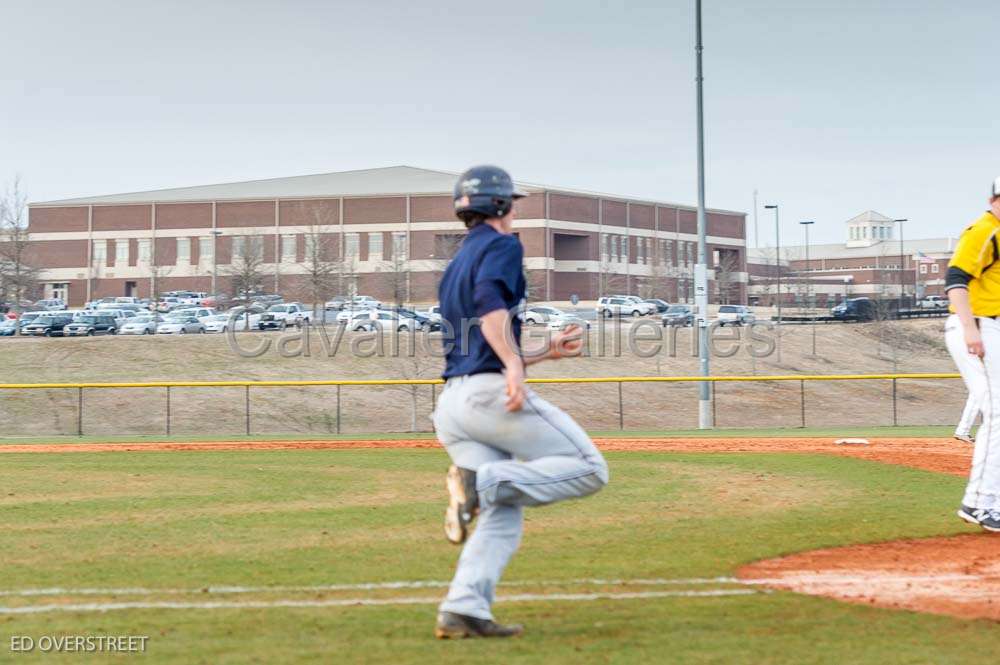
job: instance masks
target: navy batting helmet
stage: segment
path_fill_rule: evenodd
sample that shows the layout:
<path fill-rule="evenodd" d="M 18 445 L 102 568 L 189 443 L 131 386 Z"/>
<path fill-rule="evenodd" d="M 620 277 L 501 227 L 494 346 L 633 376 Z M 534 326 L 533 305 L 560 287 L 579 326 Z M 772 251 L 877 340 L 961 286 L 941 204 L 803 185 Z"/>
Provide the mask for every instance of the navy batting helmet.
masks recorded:
<path fill-rule="evenodd" d="M 456 215 L 468 224 L 479 216 L 487 218 L 501 217 L 509 213 L 514 200 L 528 195 L 516 188 L 509 174 L 499 167 L 488 165 L 471 167 L 460 176 L 454 188 L 453 198 Z"/>

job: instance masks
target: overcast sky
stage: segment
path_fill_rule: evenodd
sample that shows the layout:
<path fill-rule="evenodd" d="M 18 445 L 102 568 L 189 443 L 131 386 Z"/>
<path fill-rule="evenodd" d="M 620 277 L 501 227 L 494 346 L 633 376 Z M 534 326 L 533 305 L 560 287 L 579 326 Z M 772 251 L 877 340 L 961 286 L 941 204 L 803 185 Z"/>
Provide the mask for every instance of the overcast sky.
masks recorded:
<path fill-rule="evenodd" d="M 20 173 L 32 201 L 402 164 L 457 171 L 481 161 L 501 164 L 520 180 L 695 204 L 694 1 L 594 2 L 589 0 L 477 2 L 319 1 L 22 1 L 9 3 L 0 48 L 0 179 Z M 954 235 L 984 208 L 989 183 L 1000 174 L 1000 3 L 995 0 L 835 0 L 704 0 L 708 206 L 746 211 L 753 243 L 753 191 L 760 190 L 760 203 L 780 202 L 783 242 L 801 241 L 800 219 L 814 219 L 813 241 L 841 241 L 844 220 L 867 209 L 909 219 L 906 237 Z M 773 243 L 773 215 L 760 211 L 761 242 Z"/>

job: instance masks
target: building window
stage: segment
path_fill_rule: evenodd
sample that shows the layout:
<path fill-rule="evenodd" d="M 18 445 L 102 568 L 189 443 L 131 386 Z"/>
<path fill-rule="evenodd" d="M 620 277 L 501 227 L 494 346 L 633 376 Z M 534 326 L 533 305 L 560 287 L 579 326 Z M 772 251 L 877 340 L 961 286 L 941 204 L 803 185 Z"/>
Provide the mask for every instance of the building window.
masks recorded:
<path fill-rule="evenodd" d="M 610 236 L 610 240 L 611 242 L 610 247 L 609 254 L 611 258 L 611 262 L 619 262 L 619 243 L 618 236 Z"/>
<path fill-rule="evenodd" d="M 608 251 L 607 236 L 603 234 L 599 236 L 599 243 L 600 259 L 602 263 L 606 263 L 608 260 Z"/>
<path fill-rule="evenodd" d="M 393 259 L 397 261 L 408 261 L 407 236 L 405 232 L 394 232 L 392 235 L 392 243 Z"/>
<path fill-rule="evenodd" d="M 931 265 L 931 272 L 936 274 L 940 272 L 940 268 L 939 264 L 936 263 Z"/>
<path fill-rule="evenodd" d="M 245 252 L 245 238 L 241 236 L 232 237 L 231 246 L 232 259 L 236 259 L 244 256 Z"/>
<path fill-rule="evenodd" d="M 667 264 L 671 265 L 675 265 L 674 261 L 673 252 L 674 251 L 673 244 L 673 240 L 668 239 L 664 241 L 665 250 L 664 253 L 664 259 Z"/>
<path fill-rule="evenodd" d="M 919 270 L 920 274 L 927 274 L 927 267 L 925 264 L 921 264 Z"/>
<path fill-rule="evenodd" d="M 127 266 L 129 259 L 129 240 L 115 240 L 115 266 Z"/>
<path fill-rule="evenodd" d="M 368 233 L 368 259 L 371 261 L 379 261 L 383 260 L 383 233 Z"/>
<path fill-rule="evenodd" d="M 281 241 L 281 263 L 293 263 L 296 261 L 297 247 L 297 236 L 293 235 L 283 235 Z"/>
<path fill-rule="evenodd" d="M 359 250 L 359 233 L 346 233 L 344 237 L 345 243 L 345 256 L 354 259 L 358 258 Z"/>
<path fill-rule="evenodd" d="M 199 263 L 206 265 L 212 265 L 214 261 L 214 255 L 213 236 L 207 237 L 199 237 Z"/>
<path fill-rule="evenodd" d="M 630 240 L 628 236 L 622 236 L 621 241 L 622 261 L 628 264 L 629 258 L 629 248 Z"/>
<path fill-rule="evenodd" d="M 107 256 L 107 240 L 94 240 L 92 249 L 93 257 L 93 261 L 95 265 L 103 266 L 106 262 Z"/>
<path fill-rule="evenodd" d="M 190 253 L 191 247 L 190 238 L 184 237 L 178 237 L 176 240 L 176 264 L 186 263 L 190 263 Z"/>
<path fill-rule="evenodd" d="M 232 262 L 241 261 L 250 258 L 261 262 L 263 258 L 263 247 L 262 238 L 258 236 L 234 236 L 232 239 Z M 177 254 L 180 256 L 180 249 Z"/>
<path fill-rule="evenodd" d="M 143 264 L 149 264 L 151 261 L 151 247 L 152 243 L 150 239 L 140 239 L 138 242 L 138 263 Z"/>

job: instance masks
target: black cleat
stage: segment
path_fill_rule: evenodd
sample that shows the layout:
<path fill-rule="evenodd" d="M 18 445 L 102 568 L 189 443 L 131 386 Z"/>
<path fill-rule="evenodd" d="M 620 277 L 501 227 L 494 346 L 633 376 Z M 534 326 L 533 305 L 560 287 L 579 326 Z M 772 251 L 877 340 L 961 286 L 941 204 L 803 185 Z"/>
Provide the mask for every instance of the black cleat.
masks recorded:
<path fill-rule="evenodd" d="M 980 527 L 987 531 L 995 533 L 1000 533 L 1000 510 L 994 509 L 982 509 L 977 511 L 978 523 Z"/>
<path fill-rule="evenodd" d="M 973 508 L 963 504 L 957 512 L 957 515 L 963 520 L 971 524 L 976 525 L 980 525 L 980 514 L 986 511 Z"/>
<path fill-rule="evenodd" d="M 439 612 L 435 629 L 435 636 L 439 639 L 486 638 L 494 637 L 498 638 L 519 636 L 525 631 L 520 624 L 505 625 L 499 624 L 493 621 L 450 612 Z"/>
<path fill-rule="evenodd" d="M 445 517 L 445 533 L 448 540 L 454 544 L 461 544 L 466 540 L 468 533 L 468 527 L 478 513 L 478 493 L 476 489 L 476 472 L 451 465 L 448 470 L 446 483 L 449 494 L 449 503 Z"/>

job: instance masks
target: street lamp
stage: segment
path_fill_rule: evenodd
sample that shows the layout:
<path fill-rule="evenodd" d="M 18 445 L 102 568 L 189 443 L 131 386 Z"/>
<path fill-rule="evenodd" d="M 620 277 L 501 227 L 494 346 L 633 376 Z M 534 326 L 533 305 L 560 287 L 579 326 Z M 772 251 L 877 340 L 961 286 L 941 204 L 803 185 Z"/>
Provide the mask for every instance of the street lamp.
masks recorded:
<path fill-rule="evenodd" d="M 804 226 L 805 234 L 806 272 L 806 296 L 807 302 L 812 303 L 811 292 L 811 278 L 810 269 L 809 246 L 809 227 L 815 223 L 814 221 L 800 221 L 800 225 Z M 816 356 L 816 335 L 815 318 L 812 323 L 812 355 Z M 813 309 L 812 304 L 809 309 Z"/>
<path fill-rule="evenodd" d="M 777 344 L 777 362 L 781 362 L 780 326 L 782 317 L 781 312 L 781 292 L 780 239 L 779 204 L 764 205 L 764 209 L 774 210 L 775 216 L 776 259 L 775 261 L 776 271 L 777 323 L 778 327 Z"/>
<path fill-rule="evenodd" d="M 895 223 L 899 223 L 900 257 L 899 273 L 900 293 L 900 307 L 902 307 L 905 294 L 904 287 L 904 252 L 903 229 L 902 223 L 909 220 L 905 218 L 891 220 Z"/>

